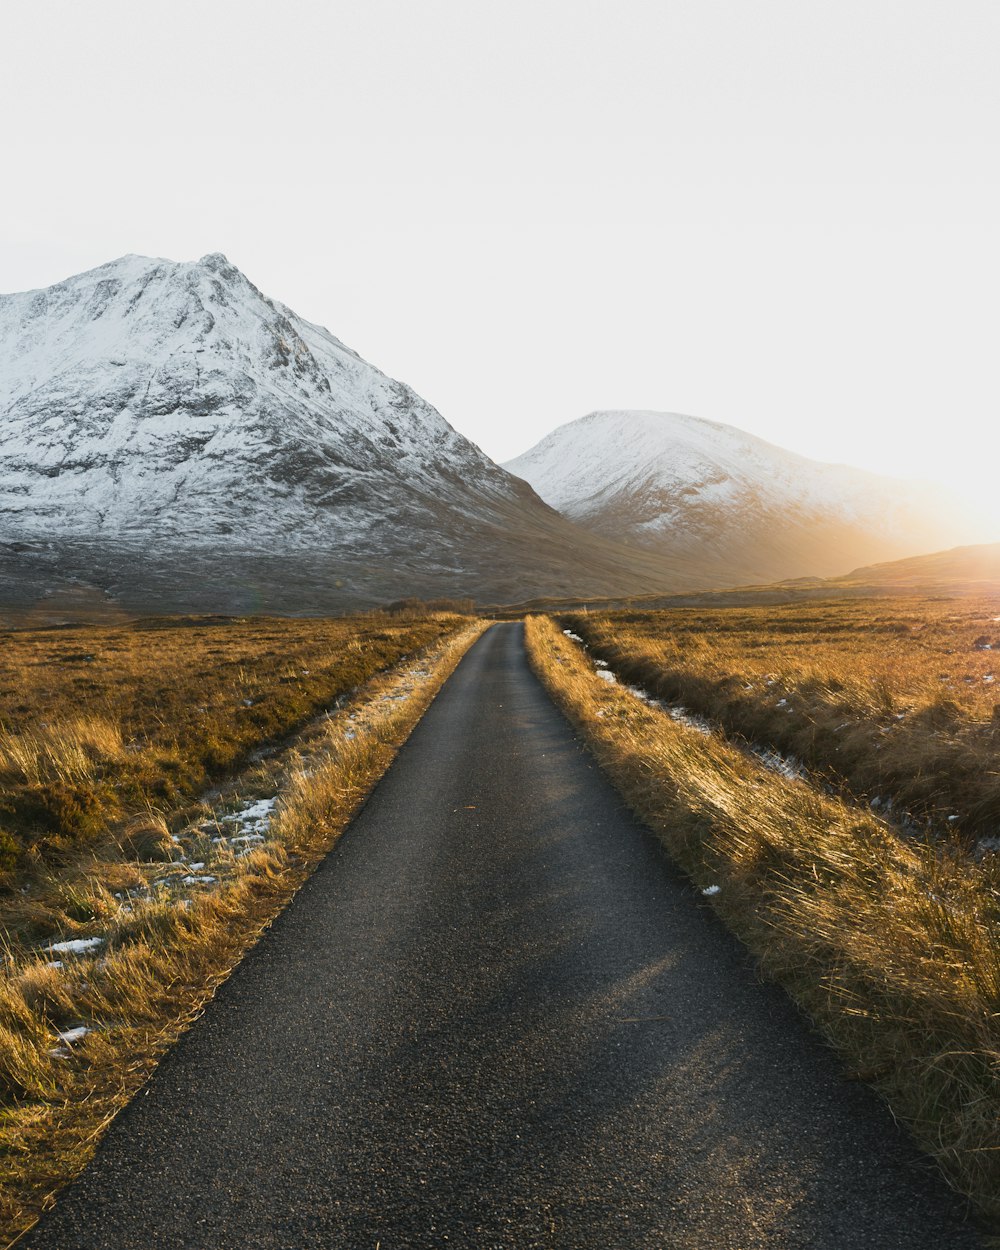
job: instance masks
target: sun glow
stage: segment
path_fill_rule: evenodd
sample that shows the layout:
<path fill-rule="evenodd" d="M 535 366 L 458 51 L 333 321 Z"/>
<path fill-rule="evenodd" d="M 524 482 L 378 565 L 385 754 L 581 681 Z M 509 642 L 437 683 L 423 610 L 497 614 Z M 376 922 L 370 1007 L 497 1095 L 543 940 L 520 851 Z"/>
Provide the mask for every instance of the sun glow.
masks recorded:
<path fill-rule="evenodd" d="M 962 531 L 960 538 L 968 543 L 985 543 L 1000 542 L 1000 495 L 996 469 L 989 456 L 982 456 L 982 449 L 971 449 L 968 462 L 960 465 L 955 465 L 944 459 L 937 471 L 915 475 L 927 481 L 930 489 L 946 491 L 953 501 L 957 528 Z"/>

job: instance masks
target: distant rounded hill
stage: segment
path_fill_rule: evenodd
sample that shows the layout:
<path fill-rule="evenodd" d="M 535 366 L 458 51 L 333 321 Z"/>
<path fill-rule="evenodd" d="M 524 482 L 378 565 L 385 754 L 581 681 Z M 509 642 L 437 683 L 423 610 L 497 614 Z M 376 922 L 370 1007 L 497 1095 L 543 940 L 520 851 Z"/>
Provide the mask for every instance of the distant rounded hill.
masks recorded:
<path fill-rule="evenodd" d="M 879 588 L 915 588 L 960 587 L 972 590 L 985 587 L 1000 588 L 1000 543 L 956 547 L 948 550 L 860 568 L 834 580 L 839 584 L 847 586 L 869 586 Z"/>
<path fill-rule="evenodd" d="M 507 469 L 528 481 L 546 502 L 597 535 L 614 537 L 657 553 L 665 564 L 694 557 L 715 573 L 717 585 L 767 582 L 801 576 L 832 576 L 858 564 L 890 559 L 970 538 L 970 524 L 961 517 L 955 500 L 930 486 L 881 477 L 854 468 L 817 462 L 776 446 L 732 426 L 680 414 L 639 411 L 601 411 L 560 426 L 529 451 L 505 464 Z"/>

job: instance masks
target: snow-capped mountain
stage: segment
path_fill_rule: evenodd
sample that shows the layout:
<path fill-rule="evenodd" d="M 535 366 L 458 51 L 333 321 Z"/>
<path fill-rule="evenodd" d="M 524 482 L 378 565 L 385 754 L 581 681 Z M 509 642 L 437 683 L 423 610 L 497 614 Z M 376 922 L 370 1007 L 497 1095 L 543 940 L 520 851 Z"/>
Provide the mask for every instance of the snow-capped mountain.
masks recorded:
<path fill-rule="evenodd" d="M 471 492 L 514 499 L 511 481 L 409 388 L 382 375 L 331 335 L 264 296 L 220 254 L 186 265 L 130 255 L 42 291 L 0 297 L 0 412 L 4 423 L 0 455 L 0 521 L 17 520 L 23 534 L 123 536 L 152 531 L 207 545 L 248 525 L 255 543 L 271 537 L 301 547 L 372 523 L 371 500 L 385 497 L 385 473 L 406 483 L 413 507 L 443 495 L 468 506 Z"/>
<path fill-rule="evenodd" d="M 544 593 L 620 593 L 664 584 L 656 563 L 598 542 L 544 505 L 529 487 L 497 466 L 408 387 L 384 375 L 329 333 L 264 295 L 221 254 L 190 264 L 129 255 L 41 291 L 0 296 L 0 584 L 24 600 L 44 584 L 92 588 L 147 610 L 320 610 L 417 594 L 509 599 Z"/>
<path fill-rule="evenodd" d="M 595 532 L 657 551 L 668 561 L 694 559 L 717 573 L 717 585 L 836 574 L 860 563 L 889 559 L 968 538 L 970 533 L 943 492 L 843 466 L 818 463 L 727 425 L 684 415 L 643 411 L 596 412 L 557 428 L 530 450 L 503 466 L 529 483 L 547 503 Z"/>

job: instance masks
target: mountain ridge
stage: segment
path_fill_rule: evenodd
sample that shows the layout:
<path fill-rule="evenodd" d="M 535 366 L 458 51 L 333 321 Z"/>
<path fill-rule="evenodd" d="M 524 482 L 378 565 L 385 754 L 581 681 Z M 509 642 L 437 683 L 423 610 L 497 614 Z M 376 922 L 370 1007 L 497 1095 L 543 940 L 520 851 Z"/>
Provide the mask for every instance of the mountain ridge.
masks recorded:
<path fill-rule="evenodd" d="M 417 594 L 502 600 L 540 593 L 554 585 L 583 593 L 662 587 L 699 576 L 696 566 L 667 568 L 648 554 L 598 539 L 566 520 L 455 430 L 411 388 L 388 377 L 331 334 L 263 294 L 219 252 L 179 263 L 132 254 L 39 290 L 0 296 L 0 571 L 7 598 L 23 603 L 34 593 L 83 586 L 143 611 L 227 610 L 331 611 Z"/>
<path fill-rule="evenodd" d="M 262 292 L 220 252 L 180 263 L 130 254 L 45 288 L 0 296 L 0 605 L 88 600 L 142 612 L 231 611 L 330 612 L 411 596 L 472 598 L 496 604 L 546 597 L 637 596 L 835 574 L 899 554 L 872 540 L 873 513 L 843 507 L 859 481 L 879 481 L 845 466 L 821 466 L 717 421 L 665 414 L 686 437 L 661 447 L 648 434 L 664 413 L 594 413 L 554 432 L 506 467 L 498 466 L 410 387 L 387 376 L 335 336 Z M 566 431 L 596 426 L 608 426 L 601 438 L 566 448 Z M 560 478 L 534 472 L 547 459 Z"/>
<path fill-rule="evenodd" d="M 620 539 L 657 551 L 666 561 L 701 551 L 707 568 L 722 570 L 725 560 L 740 567 L 745 583 L 775 581 L 797 576 L 833 576 L 850 566 L 899 557 L 965 537 L 965 530 L 948 515 L 949 502 L 925 486 L 916 486 L 843 465 L 827 465 L 794 453 L 732 426 L 682 414 L 611 410 L 594 412 L 560 427 L 504 467 L 527 480 L 548 503 L 597 534 L 616 533 Z"/>
<path fill-rule="evenodd" d="M 965 544 L 944 550 L 924 553 L 904 559 L 857 568 L 833 580 L 836 584 L 888 587 L 930 588 L 967 585 L 970 589 L 1000 586 L 1000 543 L 981 544 Z"/>

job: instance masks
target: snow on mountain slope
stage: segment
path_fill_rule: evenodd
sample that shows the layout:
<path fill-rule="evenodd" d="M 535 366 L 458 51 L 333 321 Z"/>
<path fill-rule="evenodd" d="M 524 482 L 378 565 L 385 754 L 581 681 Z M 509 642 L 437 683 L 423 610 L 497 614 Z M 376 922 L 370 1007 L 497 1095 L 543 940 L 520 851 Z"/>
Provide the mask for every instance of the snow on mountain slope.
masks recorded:
<path fill-rule="evenodd" d="M 625 593 L 679 582 L 646 554 L 626 552 L 569 523 L 467 441 L 410 388 L 382 374 L 326 331 L 262 294 L 223 256 L 215 253 L 189 264 L 129 255 L 45 289 L 0 297 L 0 590 L 25 602 L 44 585 L 58 585 L 73 597 L 81 586 L 148 610 L 324 610 L 411 595 L 459 595 L 500 600 L 549 593 Z"/>
<path fill-rule="evenodd" d="M 491 462 L 410 389 L 382 375 L 328 333 L 263 295 L 220 254 L 187 265 L 129 256 L 42 291 L 0 297 L 0 421 L 0 519 L 17 519 L 28 532 L 118 535 L 151 529 L 204 543 L 250 522 L 255 542 L 276 535 L 297 544 L 371 522 L 369 504 L 388 476 L 411 493 L 448 494 L 456 506 L 469 505 L 469 490 L 515 498 L 511 485 Z"/>
<path fill-rule="evenodd" d="M 530 483 L 547 503 L 598 533 L 641 544 L 669 558 L 700 558 L 707 569 L 721 563 L 741 571 L 743 582 L 837 573 L 865 560 L 888 559 L 969 535 L 947 500 L 927 487 L 884 478 L 852 468 L 815 462 L 727 425 L 679 414 L 636 412 L 596 412 L 558 428 L 531 449 L 503 466 Z"/>

